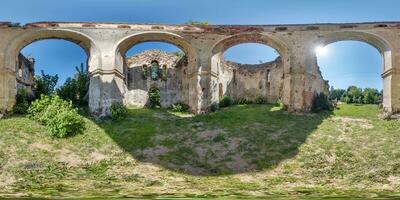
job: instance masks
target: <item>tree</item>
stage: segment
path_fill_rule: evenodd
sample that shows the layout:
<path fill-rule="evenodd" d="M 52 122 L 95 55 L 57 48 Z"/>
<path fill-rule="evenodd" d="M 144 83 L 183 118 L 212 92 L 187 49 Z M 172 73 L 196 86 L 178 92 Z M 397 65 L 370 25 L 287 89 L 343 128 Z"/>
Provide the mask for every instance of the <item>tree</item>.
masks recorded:
<path fill-rule="evenodd" d="M 333 87 L 332 87 L 330 92 L 329 99 L 331 100 L 335 100 L 337 101 L 341 99 L 344 94 L 345 94 L 346 90 L 342 89 L 333 89 Z"/>
<path fill-rule="evenodd" d="M 380 93 L 377 89 L 369 88 L 365 88 L 363 92 L 363 103 L 368 104 L 376 104 L 380 98 Z"/>
<path fill-rule="evenodd" d="M 54 76 L 47 74 L 46 75 L 42 69 L 41 74 L 42 75 L 36 76 L 34 78 L 34 84 L 35 94 L 37 98 L 40 98 L 41 95 L 50 95 L 54 93 L 54 90 L 56 85 L 58 81 L 58 75 L 54 75 Z"/>
<path fill-rule="evenodd" d="M 347 90 L 343 96 L 342 100 L 346 100 L 343 102 L 350 103 L 362 103 L 363 96 L 362 95 L 362 89 L 355 86 L 349 86 Z M 348 98 L 343 98 L 346 97 Z"/>
<path fill-rule="evenodd" d="M 83 63 L 81 63 L 80 67 L 75 67 L 77 72 L 76 73 L 73 78 L 68 78 L 64 84 L 64 85 L 57 89 L 57 93 L 62 99 L 66 100 L 70 100 L 76 106 L 86 106 L 88 102 L 87 101 L 87 95 L 89 88 L 89 78 L 88 69 L 84 67 Z"/>

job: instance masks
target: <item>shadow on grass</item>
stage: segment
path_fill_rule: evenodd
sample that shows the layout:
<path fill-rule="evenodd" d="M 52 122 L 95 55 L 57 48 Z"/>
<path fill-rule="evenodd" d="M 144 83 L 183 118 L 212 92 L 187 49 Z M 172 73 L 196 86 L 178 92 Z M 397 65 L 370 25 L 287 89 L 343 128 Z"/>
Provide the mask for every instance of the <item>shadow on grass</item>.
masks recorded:
<path fill-rule="evenodd" d="M 213 176 L 227 174 L 234 174 L 269 169 L 273 168 L 286 159 L 294 157 L 298 152 L 300 147 L 324 119 L 332 114 L 328 112 L 304 115 L 290 114 L 272 105 L 238 105 L 213 113 L 186 118 L 173 115 L 165 110 L 147 109 L 130 109 L 128 117 L 123 120 L 97 122 L 120 147 L 139 161 L 156 164 L 177 172 L 200 176 Z"/>

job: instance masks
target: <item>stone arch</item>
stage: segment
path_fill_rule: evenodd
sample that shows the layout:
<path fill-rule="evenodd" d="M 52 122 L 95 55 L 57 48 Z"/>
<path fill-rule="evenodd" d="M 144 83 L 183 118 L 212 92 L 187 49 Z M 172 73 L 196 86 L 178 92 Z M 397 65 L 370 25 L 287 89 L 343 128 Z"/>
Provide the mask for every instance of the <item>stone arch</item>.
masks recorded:
<path fill-rule="evenodd" d="M 123 38 L 114 46 L 116 58 L 115 63 L 116 68 L 126 76 L 128 72 L 125 57 L 126 52 L 132 47 L 138 44 L 146 42 L 153 42 L 151 41 L 159 42 L 163 42 L 171 44 L 176 46 L 182 50 L 185 54 L 187 58 L 187 66 L 188 70 L 182 69 L 185 76 L 182 80 L 182 85 L 190 84 L 188 79 L 190 74 L 197 66 L 197 62 L 196 51 L 188 41 L 183 37 L 177 34 L 168 32 L 160 31 L 146 31 L 144 32 L 134 33 Z M 189 91 L 182 91 L 182 101 L 190 105 Z M 128 85 L 128 81 L 129 80 L 125 79 L 125 84 Z"/>
<path fill-rule="evenodd" d="M 86 35 L 76 31 L 59 29 L 27 29 L 20 34 L 16 34 L 8 43 L 4 53 L 4 63 L 0 65 L 3 68 L 9 72 L 7 85 L 3 86 L 4 91 L 0 96 L 5 102 L 1 109 L 5 109 L 9 110 L 14 105 L 15 101 L 16 89 L 17 83 L 15 77 L 15 67 L 18 63 L 18 56 L 20 51 L 26 46 L 36 41 L 48 39 L 60 39 L 72 42 L 80 46 L 84 50 L 87 55 L 87 63 L 89 67 L 89 71 L 91 71 L 95 68 L 101 66 L 100 54 L 99 50 L 93 41 L 90 37 Z"/>
<path fill-rule="evenodd" d="M 218 87 L 218 81 L 220 72 L 219 71 L 219 67 L 224 59 L 223 54 L 227 49 L 236 45 L 246 43 L 257 43 L 266 45 L 275 49 L 278 53 L 283 67 L 283 71 L 285 74 L 290 72 L 290 54 L 289 49 L 283 41 L 276 37 L 272 35 L 264 33 L 246 33 L 244 34 L 239 34 L 227 37 L 219 41 L 213 46 L 211 54 L 212 54 L 211 61 L 211 75 L 212 73 L 211 82 L 211 88 L 219 88 Z M 218 89 L 215 89 L 212 93 L 212 97 L 211 101 L 213 102 L 217 101 L 219 96 Z M 285 81 L 282 82 L 285 83 Z"/>
<path fill-rule="evenodd" d="M 6 57 L 4 66 L 14 66 L 19 52 L 25 47 L 30 44 L 37 41 L 49 39 L 60 39 L 72 42 L 80 46 L 85 52 L 87 54 L 89 70 L 94 66 L 100 66 L 99 54 L 99 50 L 93 40 L 88 36 L 82 33 L 75 31 L 70 30 L 54 29 L 46 30 L 40 29 L 42 30 L 35 30 L 26 32 L 16 36 L 13 40 L 10 41 L 6 50 Z"/>
<path fill-rule="evenodd" d="M 393 61 L 392 56 L 392 47 L 389 42 L 384 39 L 384 38 L 380 36 L 375 34 L 362 31 L 340 31 L 336 32 L 331 32 L 327 34 L 319 36 L 319 38 L 312 43 L 321 46 L 325 46 L 332 43 L 340 41 L 346 41 L 350 40 L 364 42 L 376 48 L 381 55 L 383 63 L 382 64 L 382 73 L 381 77 L 383 78 L 383 106 L 384 110 L 392 110 L 392 93 L 394 92 L 392 88 L 393 84 L 390 78 L 386 79 L 389 73 L 392 69 L 392 67 L 398 67 L 392 64 Z M 315 53 L 315 61 L 317 61 Z"/>
<path fill-rule="evenodd" d="M 116 65 L 121 67 L 118 69 L 123 71 L 124 60 L 124 56 L 129 49 L 134 46 L 141 43 L 154 41 L 159 42 L 165 42 L 176 46 L 182 50 L 188 58 L 188 62 L 189 66 L 193 66 L 196 61 L 195 51 L 186 39 L 179 35 L 173 33 L 160 31 L 149 31 L 147 32 L 142 32 L 133 34 L 125 37 L 118 42 L 114 48 L 116 52 Z"/>
<path fill-rule="evenodd" d="M 392 49 L 389 43 L 383 38 L 377 35 L 370 33 L 359 31 L 342 31 L 338 32 L 332 32 L 325 35 L 320 36 L 314 44 L 320 45 L 321 46 L 325 46 L 332 43 L 342 41 L 350 40 L 364 42 L 374 47 L 381 53 L 383 62 L 382 64 L 383 66 L 382 72 L 384 72 L 392 68 L 392 59 L 391 57 Z"/>

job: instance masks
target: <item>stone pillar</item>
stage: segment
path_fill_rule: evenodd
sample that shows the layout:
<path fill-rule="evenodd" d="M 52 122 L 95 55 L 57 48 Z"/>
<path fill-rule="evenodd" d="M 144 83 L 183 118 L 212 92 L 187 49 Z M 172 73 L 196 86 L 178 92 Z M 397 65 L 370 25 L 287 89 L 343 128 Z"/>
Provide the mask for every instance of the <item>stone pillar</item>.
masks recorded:
<path fill-rule="evenodd" d="M 105 116 L 109 115 L 109 108 L 113 102 L 122 102 L 125 91 L 126 86 L 124 80 L 123 66 L 122 62 L 117 64 L 117 56 L 112 49 L 107 50 L 108 44 L 103 48 L 99 47 L 103 50 L 102 53 L 93 54 L 89 60 L 90 85 L 89 88 L 89 107 L 91 112 L 96 115 L 101 116 Z"/>
<path fill-rule="evenodd" d="M 202 113 L 207 112 L 210 104 L 210 81 L 211 71 L 210 73 L 211 65 L 211 57 L 207 51 L 203 49 L 199 49 L 197 52 L 197 57 L 196 61 L 193 66 L 189 66 L 189 95 L 188 102 L 190 107 L 194 113 Z"/>
<path fill-rule="evenodd" d="M 383 82 L 383 106 L 384 112 L 393 113 L 399 113 L 400 111 L 400 70 L 395 66 L 400 66 L 400 63 L 395 63 L 399 65 L 395 65 L 394 67 L 387 70 L 382 74 Z"/>
<path fill-rule="evenodd" d="M 313 46 L 306 43 L 302 44 L 298 44 L 294 45 L 290 51 L 290 61 L 289 66 L 287 70 L 285 69 L 284 91 L 283 98 L 284 103 L 287 107 L 288 111 L 293 112 L 309 112 L 311 109 L 314 96 L 315 93 L 323 93 L 327 94 L 329 89 L 326 83 L 323 79 L 318 66 Z"/>
<path fill-rule="evenodd" d="M 12 110 L 13 107 L 15 103 L 15 98 L 17 90 L 16 89 L 16 76 L 15 71 L 9 68 L 6 68 L 2 66 L 0 66 L 0 113 L 5 113 Z"/>

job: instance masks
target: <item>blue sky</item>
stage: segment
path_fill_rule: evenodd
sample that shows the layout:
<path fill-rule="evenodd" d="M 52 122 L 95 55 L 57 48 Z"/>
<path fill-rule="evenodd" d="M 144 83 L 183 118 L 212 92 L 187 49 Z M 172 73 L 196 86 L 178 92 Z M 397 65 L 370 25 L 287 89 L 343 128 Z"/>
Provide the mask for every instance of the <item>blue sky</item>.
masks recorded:
<path fill-rule="evenodd" d="M 396 0 L 338 0 L 332 1 L 316 0 L 190 0 L 65 0 L 3 0 L 0 9 L 0 21 L 10 21 L 24 23 L 39 21 L 84 21 L 107 22 L 154 23 L 180 24 L 189 20 L 206 21 L 212 24 L 287 24 L 310 23 L 348 22 L 389 21 L 400 21 L 400 1 Z M 370 87 L 381 88 L 381 80 L 379 76 L 381 72 L 381 57 L 374 48 L 362 43 L 341 42 L 330 45 L 326 54 L 319 57 L 318 62 L 321 66 L 322 72 L 334 87 L 347 87 L 350 83 L 363 87 Z M 37 71 L 43 68 L 46 72 L 59 74 L 62 82 L 67 77 L 72 75 L 74 71 L 73 67 L 86 60 L 84 52 L 76 45 L 63 41 L 49 41 L 38 41 L 25 48 L 22 53 L 33 55 L 37 61 Z M 241 49 L 237 46 L 225 54 L 227 58 L 237 58 L 246 63 L 253 62 L 260 60 L 266 61 L 273 57 L 273 52 L 266 47 L 244 45 Z M 138 49 L 129 51 L 128 54 L 150 48 L 160 48 L 173 51 L 172 47 L 153 43 L 134 47 Z"/>

